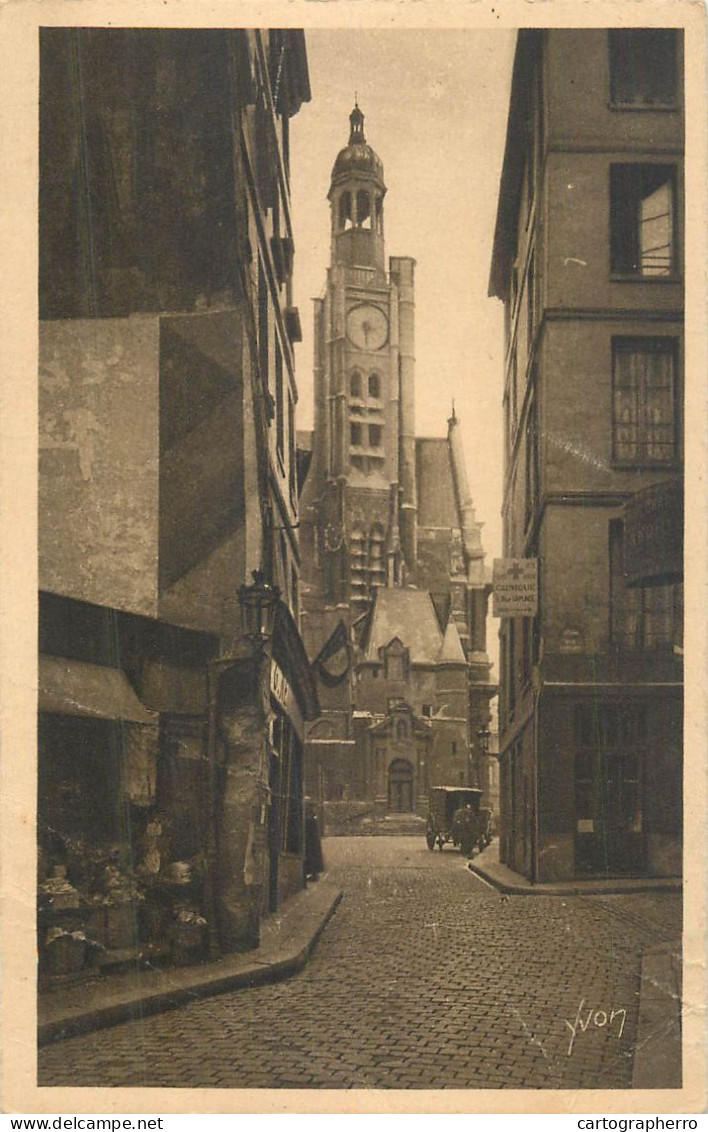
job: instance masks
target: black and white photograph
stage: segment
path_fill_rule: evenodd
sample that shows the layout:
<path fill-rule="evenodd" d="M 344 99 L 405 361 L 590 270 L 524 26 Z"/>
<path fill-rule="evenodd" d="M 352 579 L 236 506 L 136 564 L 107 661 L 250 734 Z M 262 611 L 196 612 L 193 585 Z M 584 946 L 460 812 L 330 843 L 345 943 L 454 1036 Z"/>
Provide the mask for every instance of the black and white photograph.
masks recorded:
<path fill-rule="evenodd" d="M 310 18 L 305 6 L 270 5 L 280 17 L 255 28 L 241 5 L 191 26 L 135 20 L 54 16 L 36 28 L 37 299 L 36 414 L 37 608 L 28 624 L 35 661 L 36 892 L 30 993 L 36 1004 L 36 1094 L 91 1089 L 96 1111 L 124 1089 L 186 1101 L 190 1090 L 212 1090 L 219 1112 L 236 1090 L 331 1091 L 402 1091 L 412 1112 L 421 1090 L 478 1096 L 494 1112 L 494 1091 L 536 1090 L 555 1111 L 554 1091 L 609 1091 L 619 1102 L 687 1086 L 684 965 L 684 855 L 691 792 L 684 788 L 684 468 L 690 430 L 684 321 L 690 198 L 684 169 L 689 6 L 618 3 L 604 26 L 556 26 L 548 3 L 539 26 L 439 21 L 377 25 Z M 695 944 L 700 914 L 685 929 Z"/>

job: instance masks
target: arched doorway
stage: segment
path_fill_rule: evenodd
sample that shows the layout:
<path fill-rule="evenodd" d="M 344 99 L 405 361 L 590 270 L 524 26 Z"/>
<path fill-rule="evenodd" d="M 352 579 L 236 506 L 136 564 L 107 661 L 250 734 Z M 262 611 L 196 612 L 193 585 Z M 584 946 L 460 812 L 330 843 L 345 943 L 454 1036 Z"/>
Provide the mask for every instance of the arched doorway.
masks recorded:
<path fill-rule="evenodd" d="M 409 812 L 413 811 L 413 768 L 411 763 L 404 759 L 396 759 L 390 765 L 388 775 L 388 811 L 396 813 Z"/>

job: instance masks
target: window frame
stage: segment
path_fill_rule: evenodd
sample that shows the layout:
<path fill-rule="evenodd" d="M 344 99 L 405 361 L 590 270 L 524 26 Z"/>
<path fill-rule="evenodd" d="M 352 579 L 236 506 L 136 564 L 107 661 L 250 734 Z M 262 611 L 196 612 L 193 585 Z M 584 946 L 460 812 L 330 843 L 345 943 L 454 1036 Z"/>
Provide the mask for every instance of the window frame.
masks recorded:
<path fill-rule="evenodd" d="M 608 205 L 609 227 L 609 268 L 611 281 L 648 283 L 650 284 L 676 282 L 682 279 L 682 251 L 680 235 L 682 230 L 679 214 L 680 188 L 680 173 L 679 162 L 661 160 L 656 162 L 648 161 L 611 161 L 609 165 L 609 188 Z M 641 255 L 640 212 L 641 196 L 635 199 L 634 219 L 635 231 L 632 235 L 636 245 L 638 263 L 635 270 L 616 266 L 617 248 L 617 216 L 621 211 L 616 204 L 613 185 L 614 173 L 618 169 L 651 170 L 663 169 L 669 172 L 672 196 L 671 243 L 671 257 L 669 269 L 665 274 L 657 273 L 644 273 L 641 268 Z"/>
<path fill-rule="evenodd" d="M 637 27 L 635 28 L 614 28 L 607 31 L 608 98 L 608 106 L 612 111 L 649 112 L 676 111 L 681 107 L 680 54 L 680 45 L 679 28 L 658 28 Z M 673 78 L 674 92 L 671 100 L 658 102 L 628 101 L 616 97 L 613 87 L 613 53 L 618 49 L 612 46 L 621 34 L 628 35 L 646 32 L 672 32 L 674 37 L 673 59 L 674 73 Z"/>
<path fill-rule="evenodd" d="M 653 468 L 662 469 L 675 469 L 680 463 L 682 456 L 681 404 L 680 387 L 680 345 L 678 336 L 664 335 L 613 335 L 610 342 L 611 356 L 610 360 L 611 370 L 611 463 L 614 468 L 621 469 Z M 673 438 L 672 455 L 663 458 L 643 453 L 633 457 L 618 455 L 616 435 L 617 426 L 616 411 L 617 378 L 616 371 L 617 359 L 624 347 L 628 353 L 630 345 L 636 353 L 641 352 L 647 354 L 664 352 L 659 347 L 664 346 L 672 359 L 672 386 L 671 397 Z M 640 447 L 640 425 L 638 421 L 636 448 Z M 645 449 L 648 443 L 645 439 L 642 444 Z"/>

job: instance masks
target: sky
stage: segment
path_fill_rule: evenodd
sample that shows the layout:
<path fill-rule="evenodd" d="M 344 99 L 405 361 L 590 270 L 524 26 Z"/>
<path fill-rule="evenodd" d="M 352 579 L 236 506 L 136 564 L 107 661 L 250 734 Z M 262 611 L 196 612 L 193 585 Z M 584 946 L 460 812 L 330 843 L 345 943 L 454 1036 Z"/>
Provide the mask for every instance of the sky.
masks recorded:
<path fill-rule="evenodd" d="M 506 126 L 515 33 L 507 30 L 311 29 L 306 32 L 312 99 L 291 122 L 291 179 L 295 248 L 294 291 L 303 326 L 303 342 L 297 346 L 298 428 L 312 428 L 312 298 L 322 295 L 330 252 L 329 184 L 332 166 L 339 150 L 347 144 L 355 91 L 365 118 L 365 137 L 383 161 L 387 193 L 384 203 L 386 255 L 414 256 L 416 262 L 416 431 L 419 436 L 445 436 L 453 398 L 463 434 L 468 475 L 488 561 L 501 554 L 503 322 L 501 303 L 487 297 L 492 242 Z M 497 636 L 490 622 L 490 638 Z"/>

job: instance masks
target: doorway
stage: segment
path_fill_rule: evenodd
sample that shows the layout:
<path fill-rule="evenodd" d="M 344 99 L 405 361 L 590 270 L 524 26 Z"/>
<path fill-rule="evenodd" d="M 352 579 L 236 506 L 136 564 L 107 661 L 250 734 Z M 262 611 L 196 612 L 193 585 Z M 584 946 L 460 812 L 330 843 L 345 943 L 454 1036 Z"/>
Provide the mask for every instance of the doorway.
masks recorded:
<path fill-rule="evenodd" d="M 389 812 L 397 813 L 412 812 L 413 808 L 413 768 L 410 761 L 403 759 L 396 759 L 390 765 L 388 775 L 388 808 Z"/>
<path fill-rule="evenodd" d="M 583 706 L 576 709 L 577 742 L 575 764 L 576 857 L 578 871 L 613 875 L 625 873 L 641 874 L 644 868 L 646 851 L 643 824 L 643 753 L 646 742 L 646 712 L 641 706 L 626 704 L 601 704 L 592 708 Z"/>

